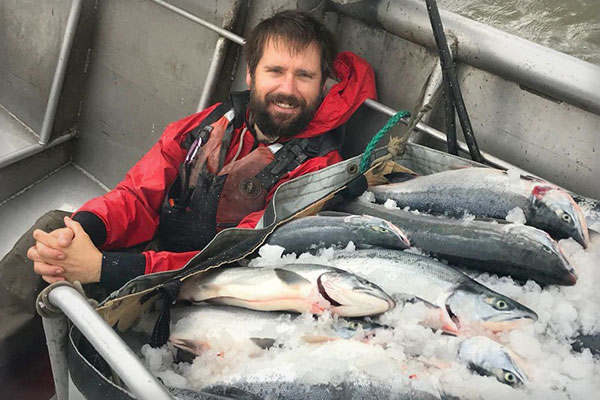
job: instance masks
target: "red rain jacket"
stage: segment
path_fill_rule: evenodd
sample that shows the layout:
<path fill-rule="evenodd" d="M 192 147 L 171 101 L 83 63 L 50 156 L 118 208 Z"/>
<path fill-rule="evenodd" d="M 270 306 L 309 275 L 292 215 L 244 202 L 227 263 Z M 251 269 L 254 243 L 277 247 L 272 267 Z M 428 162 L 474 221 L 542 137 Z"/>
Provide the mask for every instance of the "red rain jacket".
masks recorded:
<path fill-rule="evenodd" d="M 158 142 L 129 170 L 124 179 L 113 190 L 102 196 L 86 202 L 75 214 L 82 211 L 91 212 L 101 219 L 106 229 L 106 240 L 100 246 L 101 250 L 121 249 L 133 246 L 152 239 L 157 231 L 161 207 L 168 189 L 177 176 L 179 166 L 185 160 L 186 152 L 180 145 L 186 133 L 198 125 L 217 105 L 168 125 Z M 313 119 L 302 133 L 296 136 L 300 138 L 317 136 L 344 124 L 367 98 L 376 99 L 376 90 L 373 70 L 365 60 L 350 52 L 343 52 L 338 55 L 334 63 L 334 72 L 340 82 L 332 87 L 318 109 Z M 143 253 L 146 259 L 145 274 L 169 270 L 179 269 L 201 250 L 181 253 L 147 251 Z M 333 151 L 324 156 L 310 159 L 282 178 L 271 190 L 267 197 L 268 203 L 279 184 L 302 175 L 319 170 L 343 160 L 337 151 Z M 240 138 L 244 125 L 233 133 L 225 164 L 229 163 L 238 149 L 240 140 L 244 141 L 239 159 L 252 151 L 255 139 L 249 133 Z M 239 224 L 237 228 L 254 228 L 265 210 L 247 215 Z"/>

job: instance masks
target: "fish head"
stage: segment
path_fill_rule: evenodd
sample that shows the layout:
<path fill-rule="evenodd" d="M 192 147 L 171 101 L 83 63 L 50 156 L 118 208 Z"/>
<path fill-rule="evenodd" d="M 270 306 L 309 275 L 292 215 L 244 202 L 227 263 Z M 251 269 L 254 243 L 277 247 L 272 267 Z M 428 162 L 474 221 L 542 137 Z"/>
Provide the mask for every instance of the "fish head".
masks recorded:
<path fill-rule="evenodd" d="M 532 191 L 532 206 L 531 213 L 536 222 L 536 226 L 548 232 L 554 237 L 559 239 L 572 237 L 586 249 L 589 241 L 589 234 L 585 217 L 580 207 L 567 192 L 557 187 L 546 184 L 537 184 Z"/>
<path fill-rule="evenodd" d="M 494 376 L 500 382 L 516 388 L 526 383 L 528 378 L 521 365 L 523 361 L 506 347 L 484 336 L 476 336 L 463 340 L 458 347 L 458 357 L 463 361 L 467 363 L 471 369 L 482 375 L 489 376 Z"/>
<path fill-rule="evenodd" d="M 448 312 L 446 308 L 438 306 L 417 296 L 411 294 L 397 293 L 392 294 L 392 295 L 397 307 L 403 307 L 409 304 L 416 304 L 424 306 L 426 310 L 422 324 L 423 325 L 436 330 L 442 330 L 447 333 L 455 335 L 458 334 L 459 329 L 452 317 Z"/>
<path fill-rule="evenodd" d="M 479 327 L 495 332 L 508 330 L 525 321 L 536 321 L 538 318 L 537 314 L 532 310 L 510 298 L 494 291 L 470 279 L 468 279 L 457 285 L 446 300 L 445 305 L 447 311 L 455 321 L 460 329 L 466 326 Z"/>
<path fill-rule="evenodd" d="M 346 217 L 344 222 L 349 225 L 357 237 L 366 239 L 364 243 L 360 242 L 356 243 L 357 247 L 370 247 L 375 246 L 385 248 L 404 250 L 410 247 L 410 241 L 407 235 L 398 227 L 385 219 L 367 215 L 350 215 Z"/>
<path fill-rule="evenodd" d="M 185 338 L 183 337 L 179 337 L 175 335 L 171 335 L 167 341 L 177 348 L 196 355 L 200 355 L 211 348 L 210 344 L 199 340 Z"/>
<path fill-rule="evenodd" d="M 380 314 L 393 308 L 395 304 L 392 298 L 379 287 L 373 283 L 365 279 L 342 270 L 332 268 L 318 277 L 318 286 L 319 294 L 332 305 L 332 312 L 337 315 L 348 317 L 359 317 Z"/>
<path fill-rule="evenodd" d="M 509 233 L 517 241 L 521 250 L 521 254 L 515 256 L 519 257 L 521 263 L 526 265 L 533 263 L 544 267 L 543 274 L 547 276 L 547 283 L 571 286 L 577 282 L 577 275 L 573 267 L 569 262 L 559 245 L 547 232 L 527 225 L 512 224 L 508 228 Z"/>
<path fill-rule="evenodd" d="M 361 340 L 367 340 L 373 338 L 380 332 L 388 331 L 392 329 L 390 326 L 385 325 L 363 319 L 337 319 L 333 325 L 333 329 L 341 338 L 348 339 L 354 339 L 358 338 Z"/>

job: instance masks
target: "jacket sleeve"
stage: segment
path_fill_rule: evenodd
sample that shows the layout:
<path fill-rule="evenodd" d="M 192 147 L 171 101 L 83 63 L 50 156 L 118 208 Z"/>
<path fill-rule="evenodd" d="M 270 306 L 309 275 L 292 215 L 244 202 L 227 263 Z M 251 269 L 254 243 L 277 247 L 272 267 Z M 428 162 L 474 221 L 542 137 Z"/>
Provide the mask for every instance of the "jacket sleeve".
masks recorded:
<path fill-rule="evenodd" d="M 101 286 L 111 291 L 121 288 L 124 284 L 138 276 L 151 273 L 178 269 L 184 266 L 194 255 L 199 253 L 196 251 L 180 253 L 147 251 L 142 253 L 110 252 L 104 251 L 103 253 L 100 282 Z"/>
<path fill-rule="evenodd" d="M 194 251 L 180 253 L 176 253 L 164 251 L 159 252 L 151 251 L 144 252 L 143 254 L 146 258 L 145 270 L 145 274 L 174 270 L 182 268 L 191 258 L 200 252 L 200 250 Z"/>
<path fill-rule="evenodd" d="M 157 229 L 162 203 L 170 186 L 177 175 L 179 166 L 185 157 L 185 150 L 180 147 L 180 142 L 186 132 L 199 124 L 217 105 L 200 112 L 169 124 L 159 140 L 127 173 L 124 179 L 112 190 L 104 195 L 86 202 L 72 217 L 80 223 L 96 245 L 103 250 L 126 248 L 152 239 Z"/>

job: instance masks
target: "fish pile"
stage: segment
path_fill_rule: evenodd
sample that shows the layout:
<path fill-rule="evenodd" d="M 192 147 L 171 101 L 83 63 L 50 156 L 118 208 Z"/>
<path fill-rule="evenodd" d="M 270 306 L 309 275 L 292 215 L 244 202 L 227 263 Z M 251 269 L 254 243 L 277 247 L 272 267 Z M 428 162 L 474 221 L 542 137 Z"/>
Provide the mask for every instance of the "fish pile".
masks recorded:
<path fill-rule="evenodd" d="M 335 206 L 340 212 L 296 219 L 277 229 L 247 266 L 219 268 L 184 279 L 179 298 L 180 305 L 173 309 L 170 346 L 159 349 L 142 346 L 142 356 L 149 368 L 169 386 L 238 398 L 400 398 L 404 399 L 469 398 L 584 398 L 600 389 L 594 377 L 600 372 L 600 361 L 587 349 L 575 353 L 571 347 L 574 337 L 600 332 L 598 274 L 599 244 L 589 232 L 582 211 L 565 191 L 536 179 L 489 169 L 472 168 L 417 177 L 408 181 L 370 188 L 359 200 Z M 521 223 L 508 223 L 505 218 L 516 212 L 521 210 Z"/>

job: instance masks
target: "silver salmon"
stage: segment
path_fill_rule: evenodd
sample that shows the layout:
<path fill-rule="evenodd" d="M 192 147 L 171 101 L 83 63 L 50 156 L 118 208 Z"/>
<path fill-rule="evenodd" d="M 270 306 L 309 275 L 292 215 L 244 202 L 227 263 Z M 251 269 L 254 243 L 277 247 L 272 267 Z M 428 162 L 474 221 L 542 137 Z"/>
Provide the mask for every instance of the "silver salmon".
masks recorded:
<path fill-rule="evenodd" d="M 517 207 L 523 210 L 528 225 L 534 226 L 547 232 L 556 239 L 571 237 L 586 248 L 589 238 L 586 221 L 581 209 L 567 192 L 554 185 L 536 178 L 524 176 L 511 176 L 508 172 L 487 168 L 466 168 L 457 170 L 451 170 L 417 177 L 404 182 L 370 187 L 379 203 L 391 198 L 402 208 L 407 206 L 421 211 L 460 217 L 467 213 L 475 216 L 504 219 L 509 211 Z"/>
<path fill-rule="evenodd" d="M 311 318 L 303 320 L 291 314 L 250 310 L 238 307 L 201 304 L 189 306 L 172 308 L 171 313 L 171 333 L 168 341 L 180 349 L 199 355 L 210 349 L 216 352 L 223 353 L 233 349 L 237 352 L 244 351 L 250 354 L 258 354 L 261 349 L 269 348 L 277 342 L 291 341 L 290 335 L 298 336 L 303 342 L 312 343 L 342 339 L 367 340 L 386 327 L 373 322 L 360 320 L 332 319 L 327 324 L 319 323 Z"/>
<path fill-rule="evenodd" d="M 400 293 L 416 296 L 438 307 L 444 312 L 447 325 L 451 325 L 448 321 L 454 322 L 455 326 L 454 332 L 469 334 L 482 328 L 495 332 L 511 329 L 521 322 L 538 320 L 537 313 L 515 301 L 482 285 L 456 269 L 428 257 L 402 251 L 371 249 L 373 250 L 357 250 L 353 252 L 338 252 L 332 263 L 337 267 L 364 276 L 390 294 Z"/>
<path fill-rule="evenodd" d="M 484 336 L 478 336 L 464 339 L 460 344 L 458 350 L 458 357 L 469 365 L 471 369 L 483 375 L 496 377 L 499 382 L 515 387 L 525 384 L 528 378 L 523 367 L 523 361 L 508 348 Z"/>
<path fill-rule="evenodd" d="M 336 206 L 338 210 L 353 213 L 362 213 L 386 219 L 403 229 L 409 235 L 412 245 L 422 249 L 455 265 L 504 276 L 508 275 L 520 281 L 533 280 L 541 284 L 575 285 L 578 276 L 555 240 L 545 232 L 534 227 L 509 223 L 494 223 L 487 221 L 474 221 L 450 219 L 421 214 L 416 214 L 398 209 L 389 209 L 377 204 L 356 200 Z"/>
<path fill-rule="evenodd" d="M 345 216 L 311 216 L 293 220 L 279 227 L 269 236 L 267 243 L 271 245 L 278 245 L 284 247 L 288 252 L 303 253 L 319 247 L 346 247 L 351 240 L 357 248 L 369 248 L 376 247 L 396 249 L 405 249 L 411 246 L 405 233 L 393 224 L 380 218 L 366 215 L 347 215 Z"/>
<path fill-rule="evenodd" d="M 382 289 L 370 282 L 348 272 L 333 267 L 313 264 L 287 265 L 281 268 L 235 267 L 214 269 L 194 276 L 183 282 L 178 299 L 196 303 L 206 301 L 264 311 L 290 311 L 304 313 L 320 314 L 327 310 L 337 315 L 353 317 L 380 314 L 394 307 L 394 302 Z"/>

